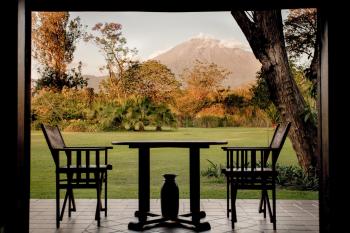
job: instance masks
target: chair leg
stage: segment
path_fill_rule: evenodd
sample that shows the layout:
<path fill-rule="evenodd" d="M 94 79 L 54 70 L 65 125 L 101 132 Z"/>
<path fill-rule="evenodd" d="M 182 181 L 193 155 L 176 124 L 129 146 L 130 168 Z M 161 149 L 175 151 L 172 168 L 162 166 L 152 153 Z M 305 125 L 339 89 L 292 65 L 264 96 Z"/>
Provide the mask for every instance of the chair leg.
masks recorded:
<path fill-rule="evenodd" d="M 227 191 L 226 195 L 227 205 L 227 218 L 229 218 L 229 214 L 230 208 L 229 210 L 230 200 L 230 178 L 231 177 L 227 176 Z"/>
<path fill-rule="evenodd" d="M 272 215 L 273 222 L 273 229 L 276 230 L 276 192 L 275 187 L 273 187 L 272 192 L 272 197 L 273 201 L 272 199 L 273 204 L 272 202 L 273 216 Z"/>
<path fill-rule="evenodd" d="M 262 190 L 261 192 L 261 196 L 259 206 L 258 212 L 261 213 L 263 212 L 263 203 L 264 199 L 263 201 L 264 197 L 264 194 Z"/>
<path fill-rule="evenodd" d="M 105 204 L 104 202 L 105 208 L 104 206 L 105 217 L 107 217 L 107 171 L 105 174 L 105 196 L 104 194 L 105 198 Z"/>
<path fill-rule="evenodd" d="M 233 230 L 234 228 L 234 223 L 237 221 L 236 216 L 235 200 L 236 196 L 235 197 L 236 190 L 234 189 L 234 185 L 232 181 L 231 183 L 231 226 Z"/>
<path fill-rule="evenodd" d="M 272 214 L 270 202 L 267 190 L 266 189 L 266 193 L 265 197 L 269 213 L 270 221 L 272 224 L 273 220 L 273 215 Z"/>
<path fill-rule="evenodd" d="M 60 191 L 58 185 L 58 181 L 59 183 L 57 176 L 58 176 L 56 173 L 56 228 L 59 228 L 60 226 Z"/>
<path fill-rule="evenodd" d="M 238 189 L 235 189 L 230 191 L 233 192 L 233 196 L 234 206 L 235 207 L 233 212 L 232 210 L 232 216 L 234 220 L 234 222 L 237 222 L 237 217 L 236 206 L 236 202 Z"/>
<path fill-rule="evenodd" d="M 76 211 L 76 207 L 73 193 L 73 189 L 71 188 L 69 191 L 69 196 L 68 194 L 69 200 L 68 198 L 69 202 L 69 217 L 71 217 L 71 212 L 75 212 Z"/>
<path fill-rule="evenodd" d="M 66 192 L 62 207 L 60 215 L 60 220 L 62 220 L 64 215 L 65 209 L 67 202 L 68 199 L 70 194 L 69 195 L 69 190 L 66 190 Z"/>
<path fill-rule="evenodd" d="M 100 219 L 101 203 L 101 193 L 100 189 L 101 191 L 100 184 L 100 176 L 99 178 L 100 174 L 98 173 L 95 174 L 96 183 L 97 199 L 97 204 L 96 208 L 95 219 L 97 220 L 97 224 L 99 228 L 100 226 Z"/>
<path fill-rule="evenodd" d="M 71 217 L 72 203 L 71 194 L 72 196 L 72 185 L 71 187 L 72 178 L 73 174 L 69 173 L 67 175 L 68 183 L 68 187 L 66 193 L 66 197 L 68 197 L 68 215 L 69 219 Z"/>
<path fill-rule="evenodd" d="M 72 204 L 71 195 L 71 189 L 69 189 L 68 194 L 68 216 L 70 219 L 71 215 Z"/>
<path fill-rule="evenodd" d="M 71 189 L 71 195 L 72 207 L 72 211 L 76 212 L 74 211 L 76 211 L 76 206 L 73 192 L 73 189 Z"/>
<path fill-rule="evenodd" d="M 232 229 L 236 228 L 234 226 L 235 220 L 234 222 L 233 214 L 235 210 L 233 199 L 232 195 L 232 191 L 231 194 L 231 225 Z M 232 189 L 232 186 L 231 187 Z"/>
<path fill-rule="evenodd" d="M 266 216 L 266 203 L 267 205 L 266 200 L 266 193 L 264 189 L 263 192 L 263 215 L 265 220 Z"/>

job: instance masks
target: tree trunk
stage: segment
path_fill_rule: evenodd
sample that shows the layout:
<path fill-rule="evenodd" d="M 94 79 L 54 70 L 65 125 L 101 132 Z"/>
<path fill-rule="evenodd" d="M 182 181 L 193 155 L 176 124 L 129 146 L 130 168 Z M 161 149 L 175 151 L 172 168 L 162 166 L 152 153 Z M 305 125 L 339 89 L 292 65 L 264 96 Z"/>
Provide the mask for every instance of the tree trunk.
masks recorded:
<path fill-rule="evenodd" d="M 143 122 L 139 122 L 138 127 L 139 132 L 140 131 L 144 131 L 145 129 Z"/>
<path fill-rule="evenodd" d="M 285 47 L 281 12 L 277 10 L 271 11 L 256 11 L 248 15 L 242 11 L 237 11 L 231 12 L 240 27 L 245 35 L 256 57 L 262 63 L 262 70 L 265 74 L 272 101 L 278 109 L 283 121 L 288 121 L 292 122 L 292 126 L 289 135 L 300 165 L 306 170 L 312 166 L 317 166 L 317 155 L 315 154 L 317 143 L 317 128 L 309 121 L 304 121 L 306 105 L 305 101 L 292 76 Z"/>

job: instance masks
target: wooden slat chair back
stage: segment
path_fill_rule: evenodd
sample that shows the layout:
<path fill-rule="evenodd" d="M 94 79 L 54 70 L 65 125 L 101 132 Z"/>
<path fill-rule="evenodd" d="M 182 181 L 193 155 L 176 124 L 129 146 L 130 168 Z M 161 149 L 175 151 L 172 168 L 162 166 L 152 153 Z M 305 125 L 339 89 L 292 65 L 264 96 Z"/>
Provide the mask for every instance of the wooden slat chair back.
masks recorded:
<path fill-rule="evenodd" d="M 269 147 L 221 147 L 226 153 L 226 168 L 221 171 L 226 175 L 227 183 L 227 215 L 229 218 L 229 212 L 232 212 L 231 221 L 232 219 L 232 228 L 234 228 L 234 224 L 237 220 L 236 217 L 235 202 L 238 189 L 246 189 L 261 190 L 262 194 L 259 211 L 264 213 L 264 217 L 266 217 L 266 204 L 269 211 L 271 221 L 274 225 L 274 229 L 276 229 L 275 202 L 276 202 L 275 193 L 275 181 L 277 176 L 276 163 L 289 131 L 291 124 L 292 123 L 289 122 L 277 125 L 270 143 Z M 271 208 L 267 190 L 272 190 L 273 202 L 273 209 L 271 212 Z M 230 206 L 230 193 L 231 195 L 231 209 Z"/>
<path fill-rule="evenodd" d="M 55 149 L 62 149 L 66 146 L 60 131 L 58 127 L 57 126 L 53 126 L 43 125 L 42 123 L 42 130 L 47 143 L 53 157 L 53 159 L 55 163 L 56 166 L 59 162 Z"/>
<path fill-rule="evenodd" d="M 73 193 L 73 189 L 82 188 L 94 188 L 97 192 L 97 204 L 95 217 L 100 227 L 100 211 L 104 211 L 107 216 L 107 171 L 112 169 L 112 165 L 108 164 L 108 149 L 112 149 L 112 147 L 101 146 L 95 147 L 89 147 L 85 146 L 81 147 L 67 147 L 58 126 L 50 126 L 42 124 L 41 127 L 55 164 L 56 172 L 56 225 L 58 229 L 63 217 L 67 201 L 69 206 L 68 211 L 69 217 L 71 217 L 71 212 L 76 211 L 76 207 Z M 65 198 L 63 203 L 62 210 L 60 210 L 60 190 L 62 189 L 66 190 Z M 104 208 L 102 208 L 101 198 L 102 184 L 104 184 L 105 193 L 104 194 L 105 199 Z M 104 155 L 104 159 L 99 158 Z"/>

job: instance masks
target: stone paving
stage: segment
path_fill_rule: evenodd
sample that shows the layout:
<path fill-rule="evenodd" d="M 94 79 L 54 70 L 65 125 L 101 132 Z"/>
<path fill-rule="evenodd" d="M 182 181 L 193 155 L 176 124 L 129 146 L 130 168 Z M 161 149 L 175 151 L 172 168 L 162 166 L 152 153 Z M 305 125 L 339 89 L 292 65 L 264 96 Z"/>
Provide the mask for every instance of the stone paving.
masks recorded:
<path fill-rule="evenodd" d="M 211 225 L 211 230 L 205 232 L 222 233 L 228 232 L 243 233 L 267 233 L 271 232 L 288 233 L 312 233 L 319 232 L 318 211 L 318 201 L 314 200 L 277 200 L 277 231 L 273 231 L 273 226 L 268 217 L 264 219 L 262 214 L 257 213 L 259 200 L 255 199 L 237 199 L 237 218 L 238 222 L 235 225 L 235 230 L 231 230 L 231 222 L 226 216 L 226 200 L 220 199 L 201 199 L 201 210 L 206 211 L 207 217 L 200 221 L 208 221 Z M 108 217 L 105 218 L 103 214 L 101 220 L 101 227 L 97 227 L 97 223 L 94 219 L 95 209 L 96 203 L 95 199 L 76 199 L 77 212 L 73 212 L 71 218 L 68 218 L 68 213 L 65 213 L 63 220 L 59 229 L 56 229 L 55 222 L 55 200 L 51 199 L 31 199 L 30 218 L 30 233 L 49 233 L 53 232 L 62 233 L 79 233 L 77 232 L 92 233 L 123 232 L 135 232 L 127 230 L 128 222 L 138 220 L 134 217 L 134 212 L 137 208 L 138 204 L 138 199 L 108 199 L 109 206 Z M 164 232 L 175 233 L 195 232 L 193 230 L 182 228 L 156 227 L 142 232 L 163 233 Z M 180 205 L 179 214 L 189 212 L 189 199 L 180 199 Z M 151 211 L 155 213 L 160 213 L 160 199 L 151 199 Z"/>

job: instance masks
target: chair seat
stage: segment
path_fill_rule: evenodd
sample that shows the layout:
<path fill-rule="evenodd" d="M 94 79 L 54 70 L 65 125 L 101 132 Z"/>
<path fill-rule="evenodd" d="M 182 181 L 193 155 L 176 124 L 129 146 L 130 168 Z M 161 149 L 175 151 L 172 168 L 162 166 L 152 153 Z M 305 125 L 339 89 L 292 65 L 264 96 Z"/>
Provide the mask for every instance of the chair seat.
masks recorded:
<path fill-rule="evenodd" d="M 252 175 L 254 174 L 259 176 L 264 175 L 270 176 L 273 175 L 278 175 L 278 172 L 276 171 L 274 171 L 270 168 L 264 168 L 264 170 L 262 170 L 259 168 L 251 169 L 253 168 L 246 168 L 243 170 L 240 168 L 232 168 L 232 170 L 229 168 L 225 168 L 221 170 L 222 173 L 226 175 L 241 174 L 248 175 Z"/>
<path fill-rule="evenodd" d="M 110 164 L 104 165 L 106 164 L 100 165 L 98 168 L 97 166 L 92 164 L 87 167 L 86 165 L 81 165 L 77 167 L 76 165 L 72 165 L 68 167 L 69 166 L 64 166 L 60 167 L 58 171 L 61 172 L 68 172 L 66 171 L 75 172 L 86 172 L 90 171 L 93 172 L 97 170 L 101 171 L 112 170 L 112 165 Z"/>

